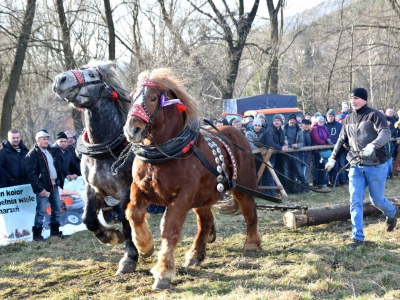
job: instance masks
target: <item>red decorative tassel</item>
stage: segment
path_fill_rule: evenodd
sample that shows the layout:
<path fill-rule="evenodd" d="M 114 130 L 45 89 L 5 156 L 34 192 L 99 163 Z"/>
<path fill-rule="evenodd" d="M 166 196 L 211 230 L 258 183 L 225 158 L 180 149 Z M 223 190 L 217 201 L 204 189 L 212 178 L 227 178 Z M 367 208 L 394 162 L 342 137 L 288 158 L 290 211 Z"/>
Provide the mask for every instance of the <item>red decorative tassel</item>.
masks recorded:
<path fill-rule="evenodd" d="M 187 109 L 185 105 L 181 104 L 177 104 L 177 108 L 178 110 L 181 114 Z"/>
<path fill-rule="evenodd" d="M 116 91 L 112 91 L 110 96 L 113 101 L 118 100 L 118 93 Z"/>

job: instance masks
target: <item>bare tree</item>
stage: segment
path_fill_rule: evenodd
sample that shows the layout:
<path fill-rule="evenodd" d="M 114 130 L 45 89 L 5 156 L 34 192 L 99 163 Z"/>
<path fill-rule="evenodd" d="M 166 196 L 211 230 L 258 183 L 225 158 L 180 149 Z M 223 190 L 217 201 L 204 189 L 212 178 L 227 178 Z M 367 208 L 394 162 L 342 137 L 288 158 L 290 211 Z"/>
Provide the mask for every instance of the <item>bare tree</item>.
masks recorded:
<path fill-rule="evenodd" d="M 28 46 L 28 42 L 30 38 L 33 21 L 35 13 L 36 0 L 28 0 L 27 4 L 24 18 L 22 26 L 22 30 L 20 36 L 18 40 L 17 48 L 12 69 L 10 74 L 8 87 L 4 97 L 1 118 L 0 127 L 0 135 L 1 139 L 5 139 L 7 135 L 8 130 L 10 130 L 12 122 L 12 116 L 13 108 L 15 104 L 15 98 L 18 87 L 26 52 Z"/>
<path fill-rule="evenodd" d="M 59 17 L 60 24 L 62 32 L 62 41 L 66 70 L 71 70 L 77 68 L 75 61 L 73 53 L 70 42 L 70 31 L 65 14 L 63 0 L 57 0 L 57 10 Z M 74 123 L 75 130 L 79 132 L 83 130 L 82 117 L 82 112 L 72 108 L 71 112 Z"/>
<path fill-rule="evenodd" d="M 279 60 L 278 56 L 279 46 L 279 28 L 278 17 L 281 10 L 285 5 L 286 0 L 279 0 L 275 8 L 274 5 L 273 0 L 266 0 L 270 19 L 270 32 L 271 44 L 269 54 L 270 52 L 270 61 L 267 70 L 266 82 L 264 92 L 269 93 L 278 94 L 278 74 Z M 283 22 L 283 13 L 280 21 Z M 283 23 L 281 23 L 281 30 L 283 26 Z"/>
<path fill-rule="evenodd" d="M 104 0 L 105 11 L 106 19 L 108 30 L 108 34 L 109 38 L 108 43 L 109 57 L 107 57 L 111 60 L 115 60 L 116 56 L 115 49 L 115 31 L 113 19 L 112 15 L 112 11 L 110 3 L 110 0 Z"/>

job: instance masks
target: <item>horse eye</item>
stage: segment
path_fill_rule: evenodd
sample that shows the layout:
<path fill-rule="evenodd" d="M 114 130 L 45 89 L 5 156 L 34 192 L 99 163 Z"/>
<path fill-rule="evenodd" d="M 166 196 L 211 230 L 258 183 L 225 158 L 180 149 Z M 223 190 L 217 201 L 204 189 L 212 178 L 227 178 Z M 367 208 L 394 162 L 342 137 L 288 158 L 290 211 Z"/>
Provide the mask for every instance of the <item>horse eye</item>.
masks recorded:
<path fill-rule="evenodd" d="M 158 98 L 154 97 L 151 99 L 151 102 L 155 102 L 157 99 Z"/>
<path fill-rule="evenodd" d="M 89 72 L 89 77 L 95 78 L 93 77 L 95 77 L 94 74 L 90 73 Z"/>

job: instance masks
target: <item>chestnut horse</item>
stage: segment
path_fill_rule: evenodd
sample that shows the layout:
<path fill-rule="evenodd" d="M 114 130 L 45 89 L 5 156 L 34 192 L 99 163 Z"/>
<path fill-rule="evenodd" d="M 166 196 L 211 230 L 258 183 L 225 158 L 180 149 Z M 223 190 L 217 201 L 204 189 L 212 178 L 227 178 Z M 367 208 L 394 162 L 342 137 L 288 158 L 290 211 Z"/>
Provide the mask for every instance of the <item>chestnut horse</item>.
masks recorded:
<path fill-rule="evenodd" d="M 130 202 L 127 207 L 126 216 L 131 225 L 133 240 L 140 254 L 144 257 L 150 256 L 154 249 L 152 238 L 146 219 L 146 207 L 151 203 L 167 206 L 164 228 L 162 235 L 162 245 L 158 255 L 158 261 L 151 271 L 155 279 L 152 289 L 166 289 L 170 287 L 175 271 L 174 250 L 179 240 L 183 225 L 190 209 L 197 215 L 198 230 L 191 249 L 187 252 L 185 266 L 197 265 L 205 259 L 207 239 L 213 224 L 213 215 L 210 207 L 222 198 L 222 193 L 233 187 L 236 183 L 254 190 L 257 186 L 254 158 L 246 153 L 237 149 L 230 141 L 250 151 L 250 146 L 244 135 L 238 130 L 229 126 L 219 127 L 225 139 L 201 130 L 199 126 L 199 105 L 185 90 L 182 83 L 167 69 L 156 69 L 151 72 L 140 73 L 137 87 L 131 94 L 132 103 L 124 129 L 125 136 L 132 144 L 136 155 L 132 171 L 133 181 L 131 187 Z M 261 240 L 258 231 L 258 221 L 254 197 L 233 189 L 232 194 L 238 202 L 247 225 L 247 235 L 244 247 L 244 255 L 252 255 L 261 248 Z"/>

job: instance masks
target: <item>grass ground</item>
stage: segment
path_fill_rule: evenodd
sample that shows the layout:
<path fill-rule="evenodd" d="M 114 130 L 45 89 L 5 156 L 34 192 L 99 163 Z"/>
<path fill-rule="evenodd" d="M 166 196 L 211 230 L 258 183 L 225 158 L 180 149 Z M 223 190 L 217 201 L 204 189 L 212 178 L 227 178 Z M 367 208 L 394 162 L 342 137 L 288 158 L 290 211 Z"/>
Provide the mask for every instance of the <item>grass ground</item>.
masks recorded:
<path fill-rule="evenodd" d="M 217 215 L 216 221 L 218 234 L 216 242 L 207 246 L 207 258 L 200 267 L 188 268 L 183 267 L 185 253 L 191 245 L 196 229 L 194 214 L 190 213 L 187 219 L 182 237 L 175 254 L 177 265 L 177 275 L 173 281 L 173 288 L 167 291 L 151 291 L 153 280 L 149 271 L 156 261 L 156 254 L 145 260 L 141 259 L 134 274 L 114 276 L 118 262 L 124 251 L 123 245 L 111 247 L 99 243 L 92 233 L 85 231 L 77 233 L 65 240 L 51 238 L 44 242 L 18 243 L 1 247 L 0 258 L 0 299 L 187 299 L 379 299 L 400 299 L 400 228 L 391 233 L 385 233 L 385 220 L 383 215 L 365 218 L 365 235 L 372 244 L 351 250 L 345 246 L 349 241 L 350 221 L 345 221 L 316 226 L 304 227 L 293 230 L 284 227 L 282 221 L 283 212 L 259 211 L 259 231 L 262 236 L 263 249 L 253 258 L 242 257 L 241 252 L 245 237 L 245 224 L 242 216 Z M 289 198 L 289 202 L 314 207 L 348 202 L 347 187 L 338 187 L 328 194 L 311 193 Z M 156 251 L 160 246 L 159 222 L 162 215 L 151 215 L 148 219 L 154 235 Z M 386 197 L 400 196 L 400 178 L 387 182 Z"/>

